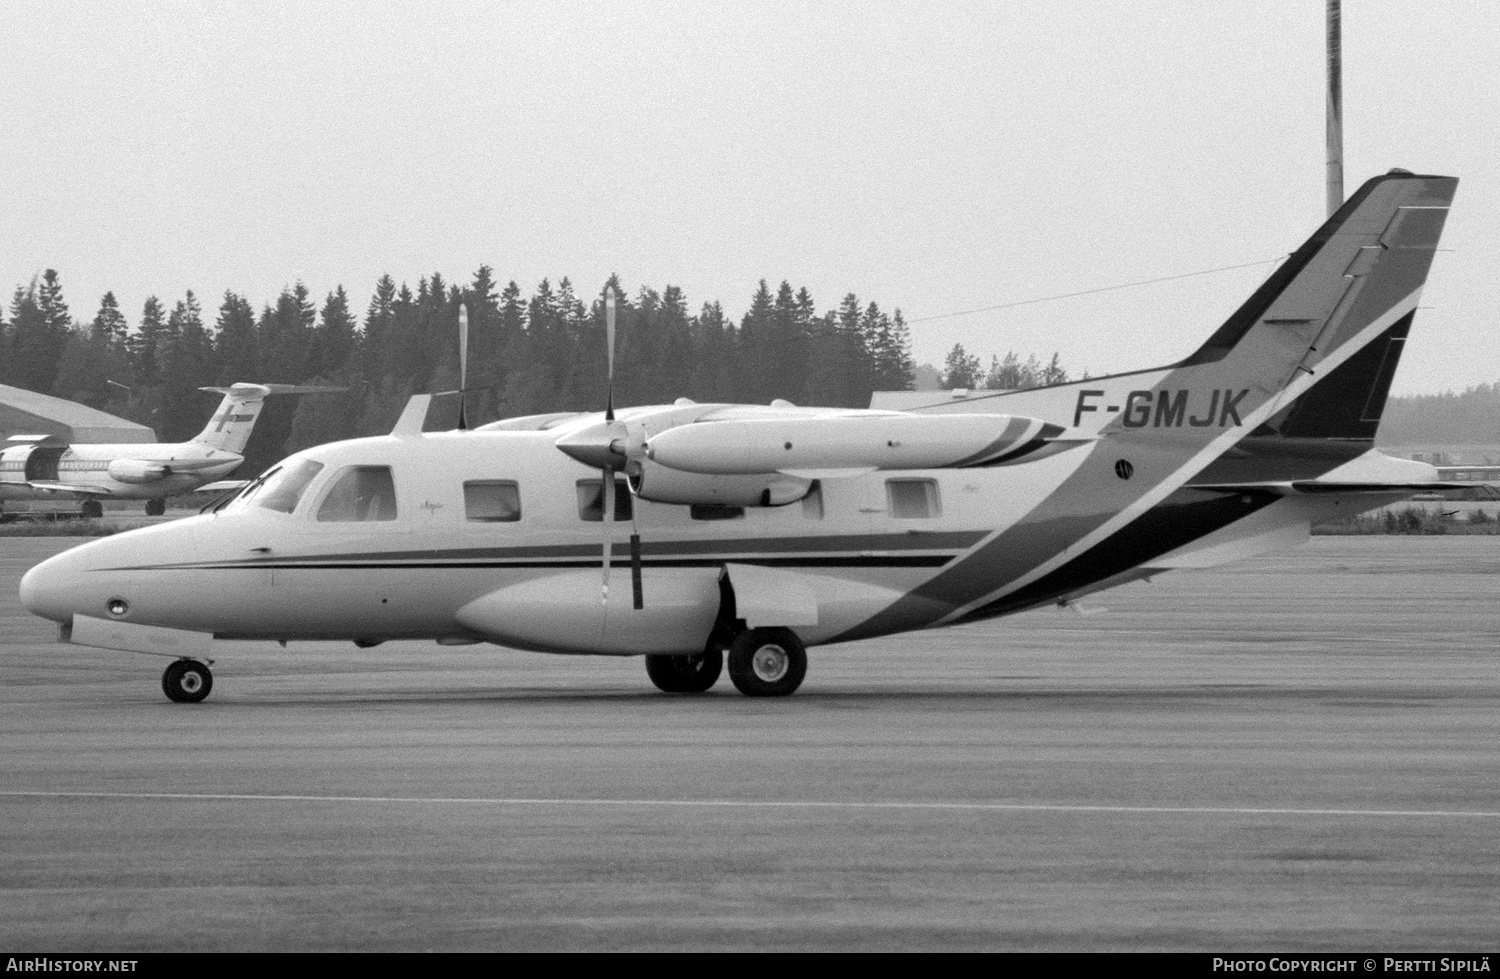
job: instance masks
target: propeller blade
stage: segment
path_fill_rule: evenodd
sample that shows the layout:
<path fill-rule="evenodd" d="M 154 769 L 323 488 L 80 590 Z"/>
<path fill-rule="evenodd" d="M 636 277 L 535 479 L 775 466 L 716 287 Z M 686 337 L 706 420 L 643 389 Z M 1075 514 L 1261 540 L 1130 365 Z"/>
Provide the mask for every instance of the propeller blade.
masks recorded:
<path fill-rule="evenodd" d="M 467 430 L 465 403 L 466 399 L 466 379 L 468 352 L 468 312 L 465 304 L 461 304 L 459 308 L 459 338 L 460 384 L 459 393 L 460 401 L 458 425 L 458 430 L 463 431 Z"/>
<path fill-rule="evenodd" d="M 601 593 L 601 603 L 607 607 L 608 601 L 610 568 L 612 560 L 612 534 L 614 519 L 614 469 L 607 467 L 602 470 L 603 480 L 601 485 L 603 541 L 603 547 Z"/>
<path fill-rule="evenodd" d="M 607 352 L 607 405 L 605 419 L 609 423 L 614 420 L 613 391 L 615 335 L 616 311 L 616 296 L 612 286 L 607 289 L 605 300 Z"/>

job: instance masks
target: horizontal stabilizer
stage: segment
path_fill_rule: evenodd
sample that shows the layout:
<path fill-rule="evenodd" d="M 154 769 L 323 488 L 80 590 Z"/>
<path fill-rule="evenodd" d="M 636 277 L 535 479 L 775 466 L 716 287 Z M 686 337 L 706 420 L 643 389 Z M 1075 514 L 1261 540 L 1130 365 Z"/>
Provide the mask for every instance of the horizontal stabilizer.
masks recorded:
<path fill-rule="evenodd" d="M 33 444 L 38 447 L 52 447 L 65 446 L 69 444 L 66 440 L 52 435 L 40 435 L 18 434 L 7 437 L 6 441 L 11 443 L 26 444 Z"/>
<path fill-rule="evenodd" d="M 272 395 L 291 395 L 341 393 L 347 391 L 347 387 L 296 385 L 275 383 L 271 384 L 256 384 L 240 382 L 227 387 L 215 386 L 202 386 L 200 390 L 228 395 L 235 399 L 261 397 Z"/>

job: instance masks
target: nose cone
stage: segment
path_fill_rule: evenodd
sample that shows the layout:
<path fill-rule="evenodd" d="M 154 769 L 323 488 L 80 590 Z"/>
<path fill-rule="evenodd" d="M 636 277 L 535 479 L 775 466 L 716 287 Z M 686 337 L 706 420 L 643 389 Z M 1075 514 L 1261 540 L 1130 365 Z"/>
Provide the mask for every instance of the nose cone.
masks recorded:
<path fill-rule="evenodd" d="M 50 558 L 26 572 L 20 583 L 19 596 L 23 605 L 34 614 L 62 623 L 71 621 L 77 599 L 78 574 L 73 550 Z"/>

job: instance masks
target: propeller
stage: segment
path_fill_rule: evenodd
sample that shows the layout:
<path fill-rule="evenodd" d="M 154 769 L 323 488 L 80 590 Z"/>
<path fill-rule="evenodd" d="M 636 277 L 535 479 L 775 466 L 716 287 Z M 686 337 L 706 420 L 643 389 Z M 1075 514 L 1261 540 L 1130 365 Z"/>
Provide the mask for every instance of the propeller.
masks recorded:
<path fill-rule="evenodd" d="M 601 603 L 608 606 L 609 582 L 613 548 L 612 537 L 615 520 L 616 494 L 615 475 L 617 454 L 613 446 L 626 437 L 622 426 L 616 426 L 613 399 L 614 361 L 617 305 L 616 294 L 612 285 L 606 288 L 605 296 L 607 391 L 604 440 L 608 448 L 599 457 L 602 461 L 601 472 L 602 476 L 601 497 L 604 512 L 601 521 L 603 534 L 601 588 Z M 633 609 L 643 609 L 641 574 L 640 540 L 632 507 L 630 545 Z"/>
<path fill-rule="evenodd" d="M 602 468 L 602 506 L 603 550 L 601 592 L 601 603 L 607 606 L 608 600 L 610 570 L 612 561 L 612 535 L 615 513 L 615 489 L 612 456 L 606 454 L 606 463 Z M 616 302 L 613 286 L 607 288 L 605 298 L 606 330 L 607 398 L 605 417 L 607 439 L 615 421 L 613 401 L 613 378 Z"/>
<path fill-rule="evenodd" d="M 460 362 L 459 413 L 457 429 L 461 431 L 467 431 L 466 408 L 466 374 L 467 370 L 469 321 L 466 303 L 459 305 L 459 358 Z"/>

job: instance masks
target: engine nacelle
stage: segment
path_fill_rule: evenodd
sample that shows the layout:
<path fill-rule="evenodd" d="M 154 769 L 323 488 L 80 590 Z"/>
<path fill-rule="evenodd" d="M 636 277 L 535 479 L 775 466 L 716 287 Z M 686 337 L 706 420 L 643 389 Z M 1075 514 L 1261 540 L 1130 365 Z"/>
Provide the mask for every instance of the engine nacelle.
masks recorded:
<path fill-rule="evenodd" d="M 142 484 L 157 481 L 170 474 L 170 469 L 165 463 L 151 461 L 128 459 L 117 459 L 108 463 L 107 472 L 109 477 L 121 483 L 134 484 Z"/>
<path fill-rule="evenodd" d="M 684 505 L 718 505 L 744 507 L 781 506 L 801 501 L 812 489 L 812 480 L 778 473 L 766 473 L 742 475 L 707 475 L 676 470 L 648 460 L 641 460 L 639 471 L 629 475 L 630 489 L 641 498 L 653 502 Z"/>

